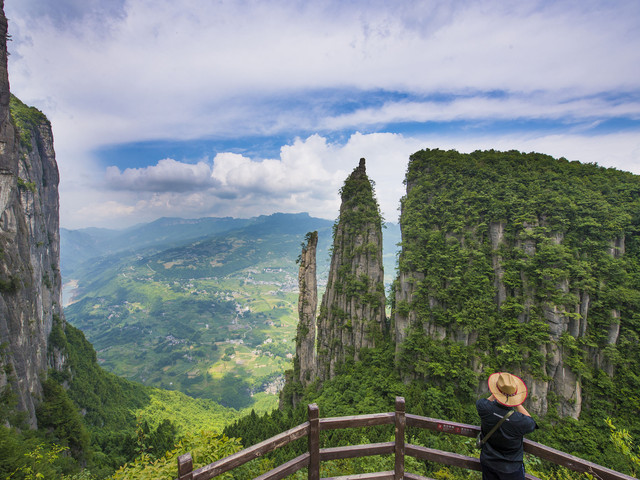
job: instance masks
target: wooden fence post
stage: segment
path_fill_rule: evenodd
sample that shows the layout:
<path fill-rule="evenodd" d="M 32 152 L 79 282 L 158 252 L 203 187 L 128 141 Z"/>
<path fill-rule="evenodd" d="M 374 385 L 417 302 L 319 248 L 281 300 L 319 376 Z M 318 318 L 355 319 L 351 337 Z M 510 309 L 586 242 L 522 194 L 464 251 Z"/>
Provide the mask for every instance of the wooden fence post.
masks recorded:
<path fill-rule="evenodd" d="M 405 407 L 405 399 L 402 397 L 396 397 L 395 404 L 395 457 L 394 480 L 401 480 L 404 478 L 405 456 L 405 428 L 406 424 Z"/>
<path fill-rule="evenodd" d="M 188 453 L 178 457 L 178 480 L 193 480 L 193 475 L 192 473 L 193 469 L 193 462 L 190 453 Z"/>
<path fill-rule="evenodd" d="M 308 480 L 319 480 L 320 459 L 319 444 L 319 410 L 317 404 L 310 404 L 308 407 L 309 433 L 308 440 L 309 464 L 308 469 Z"/>

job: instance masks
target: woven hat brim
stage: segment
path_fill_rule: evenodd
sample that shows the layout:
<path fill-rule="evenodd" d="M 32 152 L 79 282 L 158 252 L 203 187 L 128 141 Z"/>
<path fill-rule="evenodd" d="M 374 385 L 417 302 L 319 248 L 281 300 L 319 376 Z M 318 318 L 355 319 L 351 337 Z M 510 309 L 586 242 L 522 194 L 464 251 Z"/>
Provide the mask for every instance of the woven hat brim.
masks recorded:
<path fill-rule="evenodd" d="M 499 391 L 497 386 L 498 376 L 502 373 L 508 373 L 506 372 L 496 372 L 489 377 L 488 384 L 489 389 L 499 403 L 506 406 L 514 407 L 522 404 L 525 400 L 528 394 L 528 390 L 523 380 L 512 374 L 508 374 L 516 381 L 517 387 L 517 393 L 512 396 L 508 396 Z"/>

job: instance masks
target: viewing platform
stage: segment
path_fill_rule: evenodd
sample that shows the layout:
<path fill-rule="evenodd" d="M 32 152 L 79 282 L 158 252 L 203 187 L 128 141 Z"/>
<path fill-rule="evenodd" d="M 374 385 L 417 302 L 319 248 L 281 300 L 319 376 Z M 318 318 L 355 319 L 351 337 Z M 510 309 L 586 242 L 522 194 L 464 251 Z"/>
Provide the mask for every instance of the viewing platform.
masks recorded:
<path fill-rule="evenodd" d="M 394 412 L 339 417 L 319 418 L 319 410 L 316 404 L 308 405 L 308 421 L 241 451 L 193 471 L 192 456 L 188 453 L 178 457 L 178 480 L 208 480 L 234 469 L 265 454 L 287 445 L 296 440 L 307 437 L 308 451 L 253 480 L 279 480 L 306 468 L 309 480 L 431 480 L 426 477 L 405 471 L 405 459 L 407 455 L 418 459 L 478 471 L 482 470 L 478 458 L 405 443 L 405 427 L 415 427 L 443 433 L 475 438 L 481 427 L 414 415 L 405 413 L 405 398 L 396 397 Z M 629 476 L 524 438 L 524 451 L 539 458 L 580 473 L 586 473 L 598 480 L 633 480 Z M 395 425 L 395 441 L 379 443 L 326 448 L 320 448 L 320 431 L 373 426 L 379 425 Z M 363 457 L 376 455 L 394 455 L 394 471 L 356 473 L 338 477 L 320 478 L 320 464 L 325 461 Z M 539 480 L 534 475 L 526 474 L 528 480 Z"/>

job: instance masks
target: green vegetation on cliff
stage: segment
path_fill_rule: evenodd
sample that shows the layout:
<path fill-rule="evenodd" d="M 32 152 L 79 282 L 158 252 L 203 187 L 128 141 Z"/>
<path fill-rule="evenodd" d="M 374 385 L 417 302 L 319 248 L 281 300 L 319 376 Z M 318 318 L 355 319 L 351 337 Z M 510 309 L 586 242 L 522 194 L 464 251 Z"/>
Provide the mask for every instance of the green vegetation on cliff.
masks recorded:
<path fill-rule="evenodd" d="M 373 226 L 381 229 L 383 220 L 380 211 L 374 192 L 374 182 L 366 175 L 364 159 L 360 159 L 360 164 L 345 181 L 340 191 L 341 203 L 339 223 L 348 228 L 347 233 L 354 235 L 362 232 L 361 229 Z"/>
<path fill-rule="evenodd" d="M 413 301 L 396 304 L 396 311 L 406 316 L 413 312 L 415 320 L 401 349 L 399 367 L 406 375 L 415 374 L 444 386 L 454 381 L 457 394 L 471 400 L 479 380 L 495 370 L 515 369 L 543 382 L 558 383 L 554 368 L 568 368 L 582 388 L 583 416 L 619 413 L 633 421 L 631 412 L 640 409 L 640 351 L 638 344 L 640 309 L 640 241 L 640 177 L 632 174 L 533 153 L 480 151 L 465 155 L 454 151 L 424 150 L 412 155 L 406 177 L 408 192 L 402 202 L 402 252 L 399 259 L 399 271 L 414 277 L 415 290 Z M 549 413 L 553 413 L 561 400 L 548 395 Z M 607 401 L 613 401 L 611 408 L 604 408 Z"/>
<path fill-rule="evenodd" d="M 357 359 L 361 348 L 375 346 L 388 332 L 385 310 L 386 305 L 382 248 L 382 219 L 374 191 L 374 184 L 366 174 L 365 158 L 361 158 L 359 164 L 345 181 L 341 191 L 340 216 L 334 225 L 331 263 L 327 285 L 317 316 L 317 344 L 316 371 L 319 378 L 323 380 L 334 376 L 335 366 L 349 359 Z"/>
<path fill-rule="evenodd" d="M 33 149 L 31 137 L 33 131 L 43 124 L 48 125 L 49 121 L 45 115 L 41 111 L 34 107 L 29 107 L 12 94 L 10 95 L 10 108 L 11 116 L 18 132 L 21 146 L 29 151 Z"/>

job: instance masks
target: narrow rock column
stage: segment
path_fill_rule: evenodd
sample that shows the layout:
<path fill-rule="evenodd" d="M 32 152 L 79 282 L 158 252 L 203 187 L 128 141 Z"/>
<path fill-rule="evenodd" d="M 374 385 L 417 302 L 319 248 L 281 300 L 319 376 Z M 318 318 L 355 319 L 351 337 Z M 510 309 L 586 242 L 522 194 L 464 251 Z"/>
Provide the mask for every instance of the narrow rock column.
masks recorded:
<path fill-rule="evenodd" d="M 296 366 L 300 369 L 294 373 L 304 387 L 314 380 L 315 368 L 315 351 L 317 296 L 316 263 L 316 253 L 318 237 L 318 232 L 314 231 L 307 234 L 306 238 L 307 244 L 303 246 L 299 264 L 299 296 L 298 307 L 299 319 L 296 338 Z"/>

